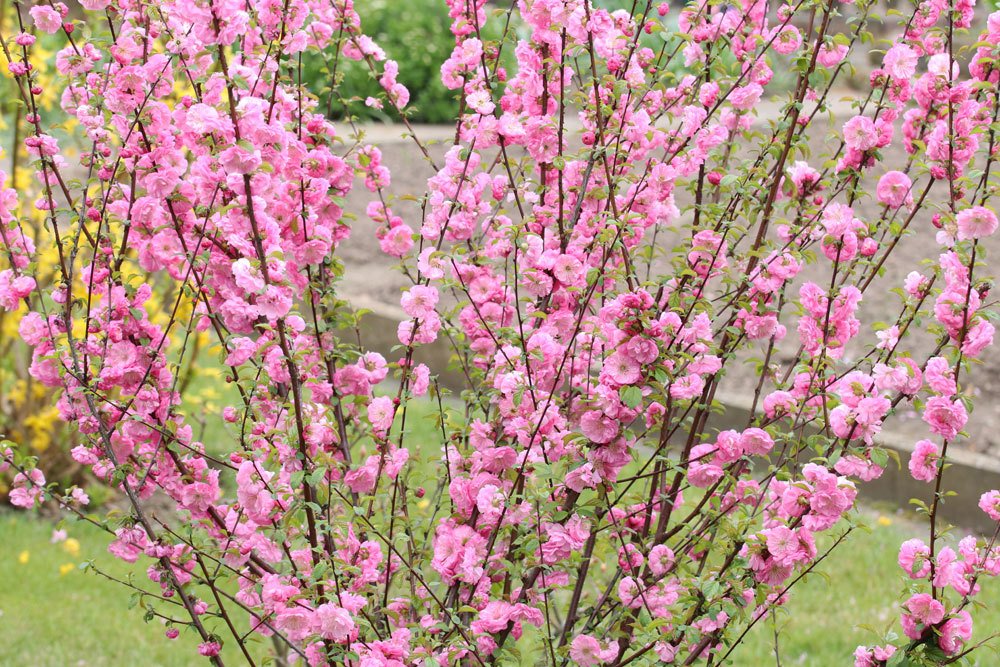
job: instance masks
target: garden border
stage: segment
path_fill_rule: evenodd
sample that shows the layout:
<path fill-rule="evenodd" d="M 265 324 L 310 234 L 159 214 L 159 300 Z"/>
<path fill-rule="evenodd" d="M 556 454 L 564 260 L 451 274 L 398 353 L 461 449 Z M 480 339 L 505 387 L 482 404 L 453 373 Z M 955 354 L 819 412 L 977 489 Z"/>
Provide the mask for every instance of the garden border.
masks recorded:
<path fill-rule="evenodd" d="M 948 487 L 962 490 L 956 495 L 943 498 L 938 509 L 939 515 L 949 522 L 982 533 L 991 533 L 997 526 L 978 506 L 980 495 L 989 490 L 1000 488 L 1000 463 L 982 454 L 954 448 L 948 454 Z M 859 483 L 859 496 L 869 501 L 892 503 L 902 509 L 912 509 L 911 499 L 918 499 L 929 505 L 933 495 L 933 486 L 913 479 L 906 468 L 913 446 L 912 440 L 884 430 L 877 439 L 880 445 L 898 454 L 900 466 L 891 459 L 880 479 Z M 388 359 L 398 354 L 397 326 L 407 317 L 400 308 L 368 299 L 351 299 L 352 306 L 367 311 L 360 319 L 358 328 L 365 348 L 381 353 Z M 450 366 L 451 349 L 444 337 L 415 349 L 414 362 L 426 364 L 437 377 L 441 385 L 458 392 L 465 384 L 463 374 Z M 724 412 L 711 414 L 708 425 L 719 430 L 731 429 L 742 430 L 750 420 L 751 402 L 744 397 L 722 394 L 715 398 L 726 407 Z"/>

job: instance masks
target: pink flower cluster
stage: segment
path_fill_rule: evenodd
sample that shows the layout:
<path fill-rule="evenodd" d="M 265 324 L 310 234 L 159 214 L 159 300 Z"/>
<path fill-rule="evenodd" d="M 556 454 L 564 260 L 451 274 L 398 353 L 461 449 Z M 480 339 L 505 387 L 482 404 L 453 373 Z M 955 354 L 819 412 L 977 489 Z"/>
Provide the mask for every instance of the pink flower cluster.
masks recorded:
<path fill-rule="evenodd" d="M 855 113 L 835 125 L 840 147 L 811 158 L 809 146 L 854 37 L 832 34 L 840 5 L 817 6 L 805 31 L 802 10 L 751 0 L 730 5 L 688 4 L 670 28 L 668 4 L 610 11 L 587 0 L 518 0 L 498 22 L 483 1 L 447 0 L 455 46 L 441 68 L 441 81 L 458 99 L 454 141 L 436 153 L 417 138 L 413 148 L 434 168 L 424 193 L 399 193 L 382 151 L 344 120 L 324 115 L 323 94 L 301 85 L 302 59 L 325 60 L 337 98 L 354 103 L 335 71 L 342 57 L 367 67 L 382 92 L 360 103 L 407 112 L 410 93 L 398 80 L 406 58 L 394 60 L 366 34 L 352 0 L 270 2 L 85 0 L 83 6 L 105 40 L 81 40 L 71 13 L 60 2 L 27 12 L 39 31 L 66 42 L 55 57 L 59 102 L 84 150 L 76 155 L 42 125 L 34 35 L 24 32 L 4 42 L 26 109 L 24 147 L 36 172 L 36 202 L 56 239 L 40 250 L 18 212 L 19 192 L 0 189 L 0 308 L 17 312 L 33 380 L 58 391 L 58 414 L 82 435 L 71 456 L 128 502 L 129 516 L 105 521 L 112 555 L 146 570 L 144 602 L 160 616 L 199 635 L 198 654 L 221 665 L 224 643 L 260 634 L 312 666 L 502 663 L 535 641 L 546 661 L 600 664 L 725 662 L 747 631 L 788 599 L 790 588 L 829 553 L 819 535 L 843 527 L 864 484 L 885 472 L 881 430 L 904 407 L 918 410 L 931 433 L 916 443 L 908 468 L 914 478 L 941 488 L 950 444 L 962 438 L 971 414 L 966 370 L 994 341 L 982 240 L 996 233 L 994 143 L 998 57 L 980 44 L 977 63 L 965 68 L 948 33 L 972 26 L 971 3 L 920 2 L 892 39 Z M 935 496 L 928 508 L 930 539 L 904 542 L 898 560 L 913 588 L 900 606 L 905 643 L 857 649 L 855 664 L 875 667 L 927 643 L 951 657 L 968 648 L 979 578 L 1000 573 L 993 541 L 946 542 Z M 395 340 L 380 353 L 368 348 L 338 280 L 345 270 L 337 250 L 351 233 L 350 193 L 373 224 L 374 238 L 406 282 Z M 14 505 L 30 509 L 50 499 L 77 513 L 87 494 L 49 484 L 32 458 L 3 450 Z M 193 414 L 184 397 L 193 348 L 215 350 L 228 390 L 220 414 Z M 879 277 L 907 229 L 918 229 L 943 247 L 892 296 Z M 757 113 L 773 92 L 775 54 L 790 57 L 796 84 L 771 126 Z M 447 344 L 461 389 L 449 398 L 421 354 Z M 713 418 L 727 390 L 752 400 L 750 418 L 721 428 Z M 1000 492 L 989 491 L 979 505 L 1000 527 Z M 931 353 L 914 332 L 926 328 L 940 342 Z M 496 20 L 504 36 L 489 41 L 485 22 Z M 996 38 L 1000 19 L 993 15 L 982 37 Z M 753 370 L 750 384 L 739 384 L 739 365 Z M 877 328 L 861 304 L 879 306 Z M 906 164 L 886 159 L 901 144 Z"/>

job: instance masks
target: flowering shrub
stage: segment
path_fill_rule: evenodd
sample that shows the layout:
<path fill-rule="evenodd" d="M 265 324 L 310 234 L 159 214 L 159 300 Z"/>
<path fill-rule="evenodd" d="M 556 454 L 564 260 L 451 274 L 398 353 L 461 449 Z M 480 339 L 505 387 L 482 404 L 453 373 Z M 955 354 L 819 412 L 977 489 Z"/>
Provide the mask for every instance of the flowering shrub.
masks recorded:
<path fill-rule="evenodd" d="M 110 552 L 146 571 L 146 615 L 200 635 L 200 653 L 219 665 L 224 641 L 255 665 L 247 636 L 261 634 L 310 664 L 504 664 L 522 650 L 546 664 L 719 664 L 831 549 L 849 541 L 858 485 L 881 475 L 889 457 L 875 443 L 884 423 L 906 405 L 920 410 L 928 430 L 908 465 L 914 477 L 933 486 L 926 537 L 901 544 L 899 562 L 908 590 L 899 603 L 899 630 L 855 654 L 856 665 L 949 664 L 972 651 L 973 602 L 983 579 L 1000 573 L 996 536 L 950 541 L 937 509 L 947 490 L 947 451 L 962 437 L 970 406 L 963 374 L 993 342 L 984 239 L 995 232 L 998 13 L 966 53 L 955 39 L 974 24 L 972 3 L 923 2 L 905 11 L 868 92 L 838 124 L 825 155 L 808 151 L 847 56 L 872 18 L 872 4 L 814 0 L 781 5 L 692 2 L 680 11 L 675 30 L 665 29 L 666 3 L 610 12 L 583 0 L 523 0 L 490 18 L 483 0 L 448 0 L 455 49 L 441 67 L 441 82 L 462 97 L 455 142 L 442 160 L 415 141 L 433 167 L 419 220 L 397 216 L 381 151 L 329 119 L 301 80 L 303 54 L 366 65 L 383 91 L 368 103 L 405 108 L 411 94 L 348 0 L 282 2 L 83 0 L 88 21 L 72 21 L 62 3 L 35 5 L 2 43 L 32 130 L 23 140 L 43 190 L 33 205 L 48 217 L 57 280 L 44 286 L 42 252 L 16 212 L 17 191 L 0 194 L 5 267 L 0 274 L 0 307 L 27 309 L 18 330 L 32 350 L 31 377 L 59 392 L 58 414 L 82 434 L 73 458 L 128 499 L 130 516 L 103 520 L 86 514 L 87 494 L 50 485 L 29 456 L 5 447 L 14 504 L 28 508 L 50 499 L 115 534 Z M 398 346 L 389 359 L 338 335 L 356 322 L 338 287 L 337 245 L 352 232 L 340 203 L 355 186 L 368 189 L 379 242 L 412 284 L 402 296 Z M 235 400 L 223 409 L 224 441 L 199 442 L 177 380 L 197 335 L 214 336 Z M 859 319 L 859 304 L 908 230 L 936 226 L 934 261 L 915 269 L 883 307 L 890 321 L 878 329 Z M 55 61 L 64 79 L 58 98 L 73 122 L 52 130 L 41 123 L 29 25 L 66 40 Z M 742 428 L 714 433 L 706 425 L 729 372 L 758 356 L 752 419 Z M 449 340 L 466 381 L 460 405 L 446 405 L 414 351 L 441 338 Z M 773 53 L 790 59 L 796 82 L 764 129 L 753 123 L 768 93 Z M 440 440 L 413 443 L 407 425 L 437 394 Z M 1000 525 L 1000 491 L 983 494 L 980 507 Z M 499 40 L 481 40 L 486 20 L 499 23 Z M 893 145 L 905 151 L 905 164 L 882 163 Z M 859 217 L 860 203 L 873 196 L 878 214 Z"/>
<path fill-rule="evenodd" d="M 20 317 L 29 310 L 24 304 L 14 312 L 0 312 L 0 370 L 0 433 L 18 443 L 28 452 L 39 455 L 39 463 L 48 478 L 66 483 L 83 482 L 82 468 L 68 454 L 75 444 L 71 428 L 59 419 L 54 396 L 57 389 L 37 383 L 28 372 L 32 351 L 21 339 L 18 332 Z M 15 80 L 7 71 L 7 62 L 0 53 L 0 66 L 3 76 L 0 87 L 7 101 L 5 112 L 0 118 L 0 128 L 11 134 L 10 152 L 4 157 L 8 160 L 10 174 L 9 185 L 22 193 L 19 199 L 9 203 L 26 231 L 39 244 L 38 270 L 35 276 L 41 284 L 48 286 L 55 272 L 56 249 L 51 242 L 51 232 L 45 227 L 47 212 L 35 209 L 31 195 L 38 196 L 42 191 L 40 185 L 34 181 L 33 170 L 26 167 L 22 133 L 23 113 L 17 98 Z M 44 91 L 38 98 L 38 105 L 42 113 L 54 112 L 59 103 L 55 93 L 55 51 L 48 47 L 59 41 L 59 36 L 46 36 L 32 52 L 36 75 Z M 14 18 L 12 10 L 5 9 L 0 15 L 0 27 L 9 28 Z M 5 497 L 11 481 L 11 475 L 0 474 L 0 497 Z"/>
<path fill-rule="evenodd" d="M 303 53 L 303 84 L 320 99 L 321 109 L 336 118 L 348 114 L 363 118 L 393 118 L 404 112 L 410 121 L 425 123 L 448 123 L 454 120 L 458 107 L 458 93 L 443 86 L 440 76 L 440 65 L 448 57 L 454 45 L 454 39 L 449 29 L 448 7 L 439 0 L 413 0 L 403 3 L 380 0 L 363 0 L 354 2 L 356 11 L 364 17 L 365 32 L 377 41 L 388 57 L 406 62 L 399 72 L 399 82 L 406 86 L 411 95 L 409 103 L 400 110 L 389 104 L 377 104 L 381 87 L 364 62 L 342 59 L 335 64 L 325 53 Z M 500 27 L 491 21 L 482 28 L 495 39 L 499 37 Z M 360 103 L 352 104 L 341 98 L 357 99 Z M 340 78 L 338 85 L 330 86 L 334 78 Z"/>

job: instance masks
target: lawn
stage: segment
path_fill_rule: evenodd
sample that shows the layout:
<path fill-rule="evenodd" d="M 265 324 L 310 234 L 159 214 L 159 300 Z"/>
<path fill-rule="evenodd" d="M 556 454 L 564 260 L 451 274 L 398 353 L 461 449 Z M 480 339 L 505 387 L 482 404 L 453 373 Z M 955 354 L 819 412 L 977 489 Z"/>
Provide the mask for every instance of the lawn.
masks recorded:
<path fill-rule="evenodd" d="M 126 578 L 130 568 L 107 553 L 108 536 L 86 523 L 65 523 L 70 540 L 55 544 L 50 542 L 55 523 L 42 519 L 31 519 L 22 513 L 0 512 L 0 663 L 0 667 L 10 665 L 35 667 L 208 664 L 196 655 L 197 634 L 183 631 L 176 641 L 166 639 L 161 621 L 144 622 L 142 609 L 129 608 L 130 593 L 122 586 L 78 566 L 90 560 L 101 570 L 119 578 Z M 851 654 L 858 645 L 877 643 L 888 628 L 899 632 L 896 606 L 904 586 L 896 560 L 898 546 L 905 538 L 926 536 L 925 526 L 904 515 L 867 508 L 860 515 L 871 530 L 858 530 L 811 574 L 792 590 L 791 600 L 775 619 L 760 622 L 730 658 L 730 664 L 740 666 L 777 665 L 836 666 L 852 664 Z M 214 369 L 210 366 L 196 374 L 186 406 L 191 414 L 204 415 L 199 435 L 212 449 L 228 439 L 219 415 L 218 403 L 232 397 L 218 395 Z M 432 483 L 436 472 L 433 454 L 419 444 L 438 441 L 437 405 L 415 400 L 406 429 L 418 482 Z M 1000 581 L 985 581 L 979 599 L 989 608 L 973 610 L 977 641 L 1000 629 Z M 245 661 L 230 641 L 223 654 L 227 664 L 240 665 Z M 978 666 L 1000 665 L 1000 657 L 986 649 L 978 654 Z M 774 621 L 782 630 L 778 647 L 780 662 L 775 660 Z M 268 645 L 264 640 L 253 652 L 266 656 Z M 147 584 L 143 570 L 136 572 L 136 583 Z M 537 655 L 536 647 L 523 646 L 525 656 Z"/>
<path fill-rule="evenodd" d="M 775 661 L 773 627 L 771 621 L 762 621 L 754 628 L 748 642 L 733 653 L 733 665 L 801 665 L 821 667 L 854 664 L 850 656 L 858 645 L 879 643 L 886 630 L 890 629 L 900 634 L 897 603 L 902 597 L 904 586 L 901 570 L 896 563 L 899 543 L 913 537 L 927 538 L 925 525 L 903 515 L 882 513 L 866 508 L 862 515 L 871 532 L 857 531 L 817 568 L 817 572 L 800 582 L 791 592 L 791 600 L 778 615 L 780 663 Z M 1000 630 L 1000 581 L 984 579 L 978 599 L 988 608 L 970 609 L 975 622 L 974 643 Z M 971 664 L 985 666 L 1000 665 L 1000 657 L 985 647 Z M 956 539 L 965 535 L 956 531 Z"/>
<path fill-rule="evenodd" d="M 69 540 L 55 545 L 49 542 L 55 525 L 51 521 L 27 519 L 23 514 L 0 513 L 0 617 L 0 665 L 43 667 L 133 665 L 165 666 L 186 665 L 196 662 L 196 635 L 183 632 L 177 640 L 167 640 L 161 622 L 144 623 L 141 609 L 129 609 L 129 596 L 124 587 L 78 567 L 86 560 L 92 560 L 114 576 L 125 576 L 128 568 L 105 551 L 108 541 L 97 529 L 84 524 L 67 524 Z"/>
<path fill-rule="evenodd" d="M 29 665 L 33 667 L 127 665 L 179 665 L 202 664 L 194 651 L 196 635 L 184 633 L 175 641 L 166 640 L 160 621 L 144 622 L 141 609 L 129 609 L 129 594 L 119 585 L 77 567 L 86 559 L 118 577 L 128 570 L 106 552 L 107 538 L 96 530 L 80 523 L 67 524 L 68 535 L 77 542 L 50 543 L 54 523 L 40 519 L 32 520 L 21 514 L 0 514 L 0 648 L 0 665 Z M 820 565 L 819 573 L 804 580 L 793 592 L 792 600 L 776 621 L 783 629 L 779 646 L 782 665 L 833 666 L 851 664 L 850 656 L 857 644 L 877 641 L 874 635 L 860 626 L 869 625 L 883 630 L 896 621 L 894 603 L 903 585 L 895 561 L 898 542 L 921 528 L 907 519 L 866 510 L 865 515 L 873 529 L 859 534 Z M 733 665 L 775 665 L 772 623 L 761 622 L 731 658 Z M 1000 627 L 1000 582 L 986 581 L 980 599 L 993 608 L 974 611 L 978 638 Z M 985 650 L 978 655 L 978 665 L 1000 665 L 1000 657 Z M 242 664 L 239 654 L 227 652 L 227 664 Z"/>

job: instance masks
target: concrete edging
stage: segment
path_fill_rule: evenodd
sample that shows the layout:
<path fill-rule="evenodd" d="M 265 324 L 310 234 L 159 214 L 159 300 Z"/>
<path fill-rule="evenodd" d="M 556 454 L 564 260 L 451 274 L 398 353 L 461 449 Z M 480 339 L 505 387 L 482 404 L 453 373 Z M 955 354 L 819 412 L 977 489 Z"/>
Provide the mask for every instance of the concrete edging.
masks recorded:
<path fill-rule="evenodd" d="M 953 447 L 948 453 L 948 468 L 945 472 L 944 489 L 957 491 L 957 495 L 944 498 L 939 505 L 938 514 L 947 522 L 986 534 L 992 534 L 997 525 L 978 506 L 980 496 L 987 491 L 1000 488 L 1000 465 L 990 457 Z M 898 467 L 891 458 L 882 476 L 878 479 L 867 482 L 858 482 L 859 497 L 869 501 L 888 502 L 903 509 L 914 509 L 909 500 L 918 498 L 929 506 L 933 498 L 933 484 L 917 481 L 910 474 L 907 466 L 915 441 L 884 430 L 877 439 L 877 444 L 896 453 L 900 463 Z M 721 395 L 716 399 L 726 407 L 724 413 L 711 415 L 709 425 L 720 430 L 731 429 L 742 430 L 749 421 L 751 402 L 744 398 L 731 395 Z"/>
<path fill-rule="evenodd" d="M 984 455 L 953 448 L 948 455 L 949 467 L 946 471 L 946 488 L 957 490 L 958 494 L 943 499 L 939 506 L 939 515 L 948 522 L 984 533 L 992 533 L 997 526 L 978 506 L 980 494 L 993 489 L 1000 489 L 1000 463 Z M 934 485 L 917 481 L 910 476 L 907 466 L 914 442 L 891 432 L 883 432 L 878 439 L 878 444 L 899 454 L 900 467 L 891 459 L 880 479 L 858 483 L 859 496 L 870 501 L 888 502 L 905 509 L 912 509 L 910 499 L 918 499 L 930 505 Z M 359 326 L 362 341 L 367 349 L 381 353 L 388 359 L 394 355 L 393 348 L 400 348 L 396 333 L 398 324 L 407 317 L 400 308 L 366 299 L 353 299 L 352 306 L 370 311 L 362 316 Z M 425 363 L 438 378 L 441 385 L 453 391 L 460 391 L 465 385 L 463 374 L 450 367 L 451 349 L 446 338 L 440 337 L 433 343 L 415 349 L 414 358 L 417 363 Z M 741 430 L 750 420 L 750 400 L 732 395 L 720 395 L 715 398 L 725 406 L 724 412 L 710 416 L 708 427 L 719 430 L 734 429 Z"/>

